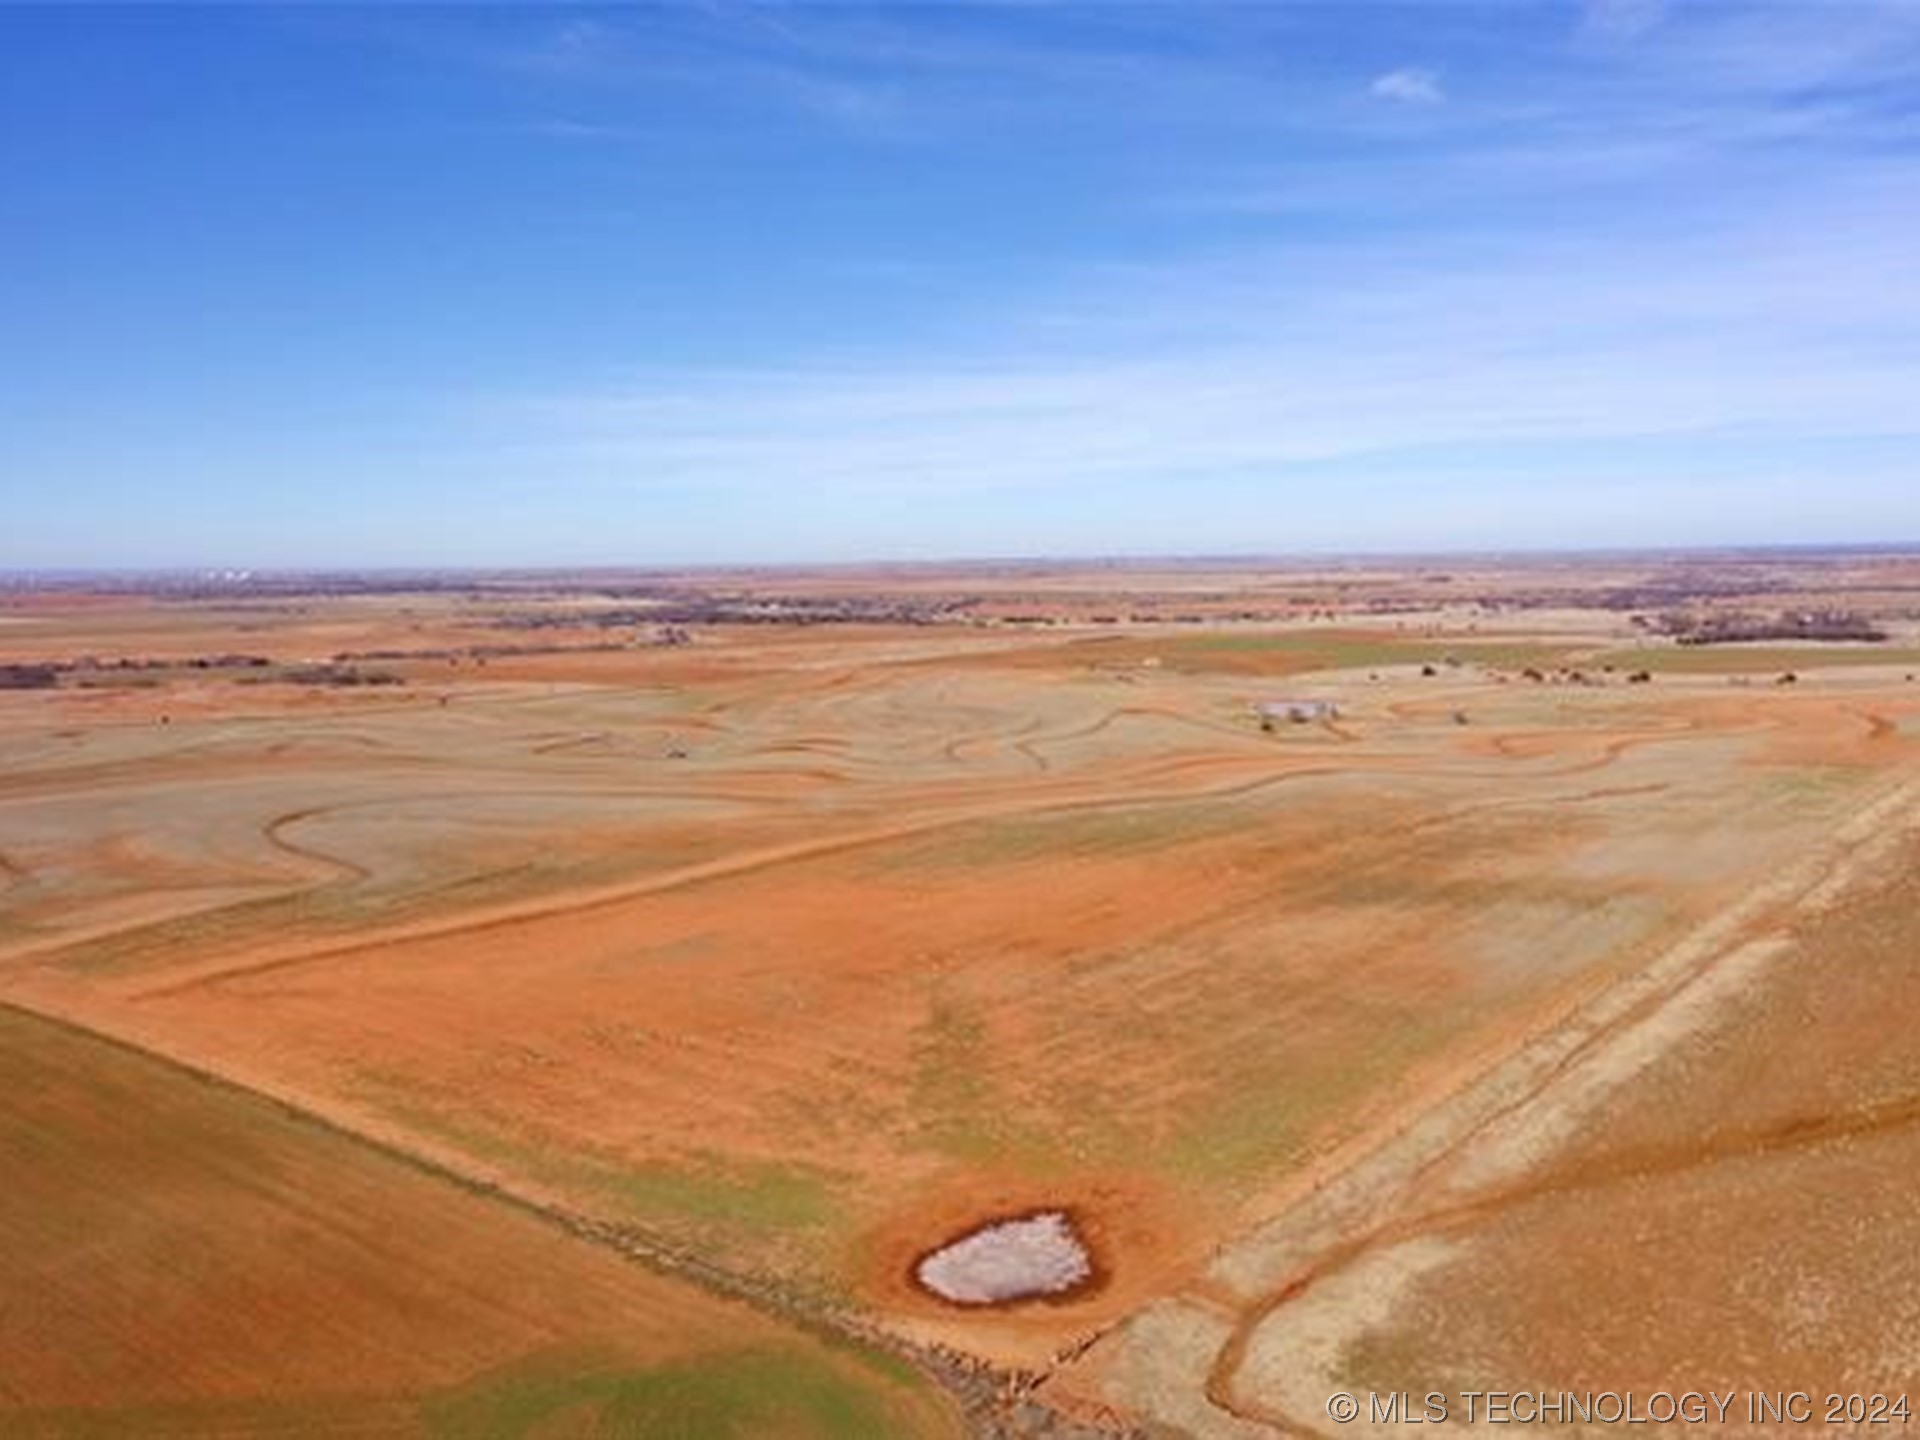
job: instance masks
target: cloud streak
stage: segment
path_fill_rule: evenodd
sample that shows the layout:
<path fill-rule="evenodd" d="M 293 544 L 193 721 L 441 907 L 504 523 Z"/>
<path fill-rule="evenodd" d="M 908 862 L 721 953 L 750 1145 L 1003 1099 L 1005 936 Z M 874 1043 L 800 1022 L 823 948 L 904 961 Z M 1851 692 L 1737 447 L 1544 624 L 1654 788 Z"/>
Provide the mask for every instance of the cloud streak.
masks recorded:
<path fill-rule="evenodd" d="M 1416 127 L 1373 126 L 1325 94 L 1291 117 L 1313 139 L 1265 174 L 1214 175 L 1213 206 L 1273 222 L 1233 241 L 1145 259 L 1089 260 L 963 324 L 909 343 L 853 340 L 732 367 L 651 368 L 626 380 L 529 400 L 512 413 L 547 461 L 615 487 L 751 496 L 1080 497 L 1144 491 L 1300 499 L 1364 532 L 1366 511 L 1421 490 L 1423 474 L 1466 510 L 1497 511 L 1492 495 L 1562 495 L 1569 513 L 1645 496 L 1648 480 L 1722 504 L 1742 472 L 1765 494 L 1851 495 L 1860 514 L 1903 484 L 1920 442 L 1910 398 L 1920 386 L 1920 178 L 1912 116 L 1879 102 L 1888 77 L 1912 75 L 1916 25 L 1881 11 L 1810 38 L 1800 11 L 1715 11 L 1697 19 L 1617 5 L 1607 26 L 1635 44 L 1595 56 L 1580 25 L 1533 42 L 1548 64 L 1513 64 L 1498 100 L 1446 100 L 1437 70 L 1391 69 L 1364 86 L 1368 97 L 1435 110 Z M 1847 476 L 1822 475 L 1823 457 L 1859 438 Z M 1607 475 L 1599 459 L 1630 454 L 1638 470 Z M 1342 497 L 1312 499 L 1338 474 Z"/>
<path fill-rule="evenodd" d="M 1782 233 L 1756 213 L 1689 241 L 1598 242 L 1437 255 L 1412 245 L 1355 255 L 1301 248 L 1212 268 L 1176 266 L 1108 278 L 1067 311 L 1084 318 L 1047 332 L 904 363 L 901 357 L 818 357 L 772 368 L 682 371 L 529 405 L 518 417 L 558 465 L 589 470 L 643 493 L 654 486 L 763 494 L 954 495 L 1075 490 L 1090 502 L 1105 490 L 1147 482 L 1208 484 L 1265 476 L 1277 495 L 1310 490 L 1327 467 L 1450 448 L 1579 450 L 1663 435 L 1764 448 L 1858 434 L 1920 436 L 1912 418 L 1920 268 L 1893 237 L 1831 242 L 1823 226 L 1867 203 L 1833 196 L 1817 221 Z M 1899 230 L 1920 220 L 1920 195 L 1906 195 Z"/>
<path fill-rule="evenodd" d="M 1195 3 L 1113 6 L 656 6 L 563 19 L 546 10 L 262 12 L 253 41 L 288 27 L 276 80 L 245 92 L 275 122 L 181 170 L 227 107 L 54 168 L 22 213 L 62 214 L 94 174 L 93 243 L 22 227 L 13 308 L 28 318 L 11 389 L 26 398 L 0 455 L 12 473 L 122 477 L 70 508 L 82 551 L 99 495 L 155 495 L 153 526 L 219 522 L 271 473 L 330 514 L 374 505 L 395 537 L 461 530 L 468 558 L 671 558 L 1883 537 L 1920 530 L 1920 246 L 1920 7 L 1862 3 L 1469 5 L 1261 6 Z M 319 36 L 339 38 L 361 86 L 311 72 Z M 313 198 L 229 216 L 273 175 Z M 172 223 L 136 224 L 128 195 Z M 39 144 L 88 129 L 42 125 Z M 93 424 L 112 390 L 121 420 Z"/>
<path fill-rule="evenodd" d="M 1434 105 L 1444 102 L 1446 96 L 1438 74 L 1430 69 L 1409 67 L 1395 69 L 1376 76 L 1367 88 L 1374 98 L 1401 104 L 1414 105 Z"/>

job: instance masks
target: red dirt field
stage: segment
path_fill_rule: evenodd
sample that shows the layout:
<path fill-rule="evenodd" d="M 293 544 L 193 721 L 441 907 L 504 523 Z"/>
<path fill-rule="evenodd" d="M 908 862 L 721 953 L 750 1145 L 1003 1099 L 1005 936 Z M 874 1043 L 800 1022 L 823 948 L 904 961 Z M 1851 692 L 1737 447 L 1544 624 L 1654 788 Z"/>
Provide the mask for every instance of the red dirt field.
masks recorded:
<path fill-rule="evenodd" d="M 828 1342 L 635 1265 L 522 1212 L 275 1109 L 271 1104 L 36 1018 L 0 1010 L 0 1294 L 0 1422 L 8 1435 L 299 1434 L 551 1434 L 658 1433 L 705 1406 L 720 1432 L 839 1436 L 851 1420 L 878 1433 L 959 1434 L 958 1417 L 901 1363 Z"/>
<path fill-rule="evenodd" d="M 1890 1408 L 1920 1391 L 1920 1206 L 1912 1192 L 1920 1087 L 1912 1043 L 1915 880 L 1920 842 L 1910 830 L 1876 853 L 1856 887 L 1816 906 L 1769 947 L 1722 960 L 1717 1003 L 1695 1006 L 1682 1031 L 1645 1044 L 1591 1096 L 1570 1081 L 1524 1120 L 1533 1148 L 1524 1169 L 1484 1160 L 1497 1137 L 1485 1136 L 1427 1182 L 1408 1215 L 1351 1248 L 1265 1313 L 1214 1379 L 1217 1397 L 1239 1415 L 1307 1432 L 1390 1434 L 1395 1425 L 1330 1428 L 1304 1401 L 1320 1380 L 1364 1393 L 1528 1389 L 1556 1394 L 1713 1392 L 1742 1396 L 1724 1429 L 1773 1434 L 1901 1429 Z M 1795 1424 L 1748 1412 L 1746 1395 L 1810 1395 L 1814 1421 Z M 1877 1426 L 1828 1408 L 1856 1394 L 1888 1411 Z M 1324 1371 L 1300 1375 L 1301 1350 L 1325 1356 Z M 1551 1112 L 1573 1110 L 1570 1128 Z"/>
<path fill-rule="evenodd" d="M 1347 1373 L 1422 1391 L 1421 1375 L 1629 1381 L 1676 1373 L 1698 1312 L 1647 1325 L 1610 1236 L 1576 1237 L 1588 1192 L 1557 1204 L 1557 1169 L 1688 1146 L 1702 1124 L 1765 1126 L 1901 1100 L 1892 1039 L 1916 1014 L 1898 983 L 1862 978 L 1830 1044 L 1882 1003 L 1884 1094 L 1830 1066 L 1762 1063 L 1793 1046 L 1749 1000 L 1743 947 L 1790 941 L 1810 978 L 1854 954 L 1840 930 L 1885 867 L 1872 846 L 1909 823 L 1920 766 L 1920 687 L 1906 677 L 1912 563 L 1755 561 L 1739 578 L 1798 596 L 1841 584 L 1895 634 L 1885 647 L 1681 647 L 1649 637 L 1618 596 L 1674 578 L 1620 564 L 1457 566 L 1445 580 L 1375 570 L 1047 572 L 728 577 L 713 592 L 874 609 L 848 620 L 600 624 L 601 598 L 520 592 L 31 606 L 0 631 L 0 664 L 92 653 L 174 657 L 158 670 L 67 672 L 54 690 L 0 693 L 0 998 L 177 1059 L 816 1320 L 1020 1373 L 1019 1393 L 1090 1425 L 1204 1434 L 1315 1428 L 1301 1397 Z M 1056 1303 L 957 1309 L 911 1283 L 916 1259 L 988 1218 L 1055 1210 L 1075 1217 L 1104 1283 Z M 1650 1165 L 1645 1217 L 1723 1206 L 1777 1254 L 1791 1234 L 1761 1213 L 1766 1187 Z M 1579 1308 L 1501 1324 L 1450 1316 L 1531 1315 L 1514 1297 L 1562 1252 L 1609 1309 L 1581 1349 Z M 1861 1196 L 1854 1229 L 1902 1235 L 1897 1195 L 1793 1152 L 1794 1194 Z M 398 684 L 340 687 L 278 666 L 379 649 Z M 1252 707 L 1278 697 L 1333 701 L 1327 722 L 1262 728 Z M 1837 1301 L 1822 1355 L 1887 1337 Z M 1739 1354 L 1766 1356 L 1785 1311 L 1759 1307 Z M 273 659 L 250 680 L 191 659 L 244 649 Z M 1481 1223 L 1483 1196 L 1533 1198 Z M 1448 1247 L 1493 1256 L 1467 1280 Z M 1732 1238 L 1700 1264 L 1733 1277 Z"/>

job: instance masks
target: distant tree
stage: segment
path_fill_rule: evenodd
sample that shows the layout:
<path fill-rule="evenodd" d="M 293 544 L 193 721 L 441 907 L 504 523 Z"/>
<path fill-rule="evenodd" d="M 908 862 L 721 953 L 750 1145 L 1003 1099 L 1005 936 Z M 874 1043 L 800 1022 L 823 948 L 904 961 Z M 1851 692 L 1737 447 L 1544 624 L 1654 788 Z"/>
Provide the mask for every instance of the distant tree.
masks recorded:
<path fill-rule="evenodd" d="M 0 690 L 17 690 L 54 688 L 58 685 L 59 669 L 51 664 L 0 664 Z"/>

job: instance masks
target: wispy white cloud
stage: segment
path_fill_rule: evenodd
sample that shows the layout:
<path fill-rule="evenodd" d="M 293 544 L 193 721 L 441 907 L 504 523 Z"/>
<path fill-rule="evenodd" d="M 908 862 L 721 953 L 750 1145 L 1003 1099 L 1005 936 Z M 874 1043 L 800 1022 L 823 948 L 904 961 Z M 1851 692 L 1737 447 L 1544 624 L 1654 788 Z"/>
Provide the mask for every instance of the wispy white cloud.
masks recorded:
<path fill-rule="evenodd" d="M 566 118 L 553 118 L 534 121 L 515 127 L 516 132 L 541 138 L 562 141 L 600 141 L 632 139 L 636 133 L 632 127 L 580 121 Z"/>
<path fill-rule="evenodd" d="M 1846 437 L 1875 436 L 1920 454 L 1911 398 L 1920 387 L 1920 190 L 1915 115 L 1881 102 L 1886 85 L 1916 78 L 1914 21 L 1890 11 L 1826 23 L 1793 7 L 1670 13 L 1619 0 L 1586 21 L 1634 44 L 1594 46 L 1573 25 L 1451 98 L 1438 70 L 1406 66 L 1330 92 L 1295 86 L 1280 117 L 1295 142 L 1267 172 L 1203 171 L 1219 205 L 1242 210 L 1233 239 L 1143 258 L 1085 253 L 1047 282 L 967 298 L 975 320 L 770 354 L 735 367 L 662 367 L 497 408 L 490 441 L 513 445 L 538 472 L 587 477 L 617 492 L 729 495 L 744 505 L 959 503 L 971 495 L 1030 503 L 1161 487 L 1205 505 L 1240 487 L 1357 514 L 1406 492 L 1408 473 L 1435 476 L 1463 515 L 1511 509 L 1514 487 L 1563 492 L 1562 514 L 1597 513 L 1652 474 L 1595 478 L 1590 458 L 1650 436 L 1755 463 Z M 1160 103 L 1238 126 L 1271 101 L 1191 83 L 1189 54 L 1143 83 L 1130 63 L 1080 56 L 1061 85 L 1094 111 L 1137 82 Z M 1494 495 L 1466 463 L 1416 458 L 1466 451 L 1555 457 Z M 924 57 L 909 49 L 895 75 L 1004 76 L 1033 56 Z M 910 39 L 809 27 L 782 43 L 863 55 Z M 1672 494 L 1730 495 L 1733 478 L 1658 471 Z M 1869 467 L 1846 479 L 1856 496 L 1904 482 Z M 1427 109 L 1416 127 L 1367 99 Z M 1767 481 L 1815 496 L 1819 476 Z M 1339 472 L 1343 495 L 1326 499 L 1324 475 Z M 901 79 L 903 110 L 926 99 Z"/>
<path fill-rule="evenodd" d="M 629 485 L 785 496 L 1091 492 L 1143 482 L 1218 484 L 1254 475 L 1311 487 L 1311 467 L 1454 446 L 1583 448 L 1646 435 L 1737 436 L 1756 446 L 1848 433 L 1915 436 L 1911 402 L 1920 372 L 1920 264 L 1899 238 L 1920 221 L 1920 186 L 1898 197 L 1827 194 L 1802 223 L 1784 226 L 1758 209 L 1693 237 L 1430 249 L 1415 243 L 1305 247 L 1213 266 L 1178 265 L 1107 274 L 1046 336 L 1017 329 L 1001 345 L 973 341 L 917 357 L 822 355 L 779 366 L 665 373 L 523 407 L 514 421 L 555 466 Z"/>
<path fill-rule="evenodd" d="M 1369 85 L 1369 93 L 1376 98 L 1403 104 L 1429 105 L 1444 102 L 1446 96 L 1438 74 L 1430 69 L 1409 67 L 1392 70 L 1376 76 Z"/>
<path fill-rule="evenodd" d="M 613 27 L 592 19 L 570 19 L 551 29 L 530 45 L 514 53 L 514 61 L 528 68 L 563 73 L 578 73 L 590 71 L 610 61 L 621 48 L 621 35 Z"/>
<path fill-rule="evenodd" d="M 1584 0 L 1584 27 L 1589 33 L 1615 39 L 1632 39 L 1652 30 L 1666 17 L 1667 0 Z"/>

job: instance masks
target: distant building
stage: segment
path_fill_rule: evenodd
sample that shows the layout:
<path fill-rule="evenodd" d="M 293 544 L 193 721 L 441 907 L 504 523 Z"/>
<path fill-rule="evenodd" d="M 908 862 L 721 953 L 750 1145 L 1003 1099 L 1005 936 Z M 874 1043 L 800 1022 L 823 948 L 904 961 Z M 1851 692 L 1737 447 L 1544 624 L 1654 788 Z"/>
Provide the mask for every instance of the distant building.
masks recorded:
<path fill-rule="evenodd" d="M 1264 727 L 1278 723 L 1303 724 L 1320 722 L 1337 718 L 1339 710 L 1334 701 L 1320 699 L 1289 699 L 1257 702 L 1255 709 Z"/>

